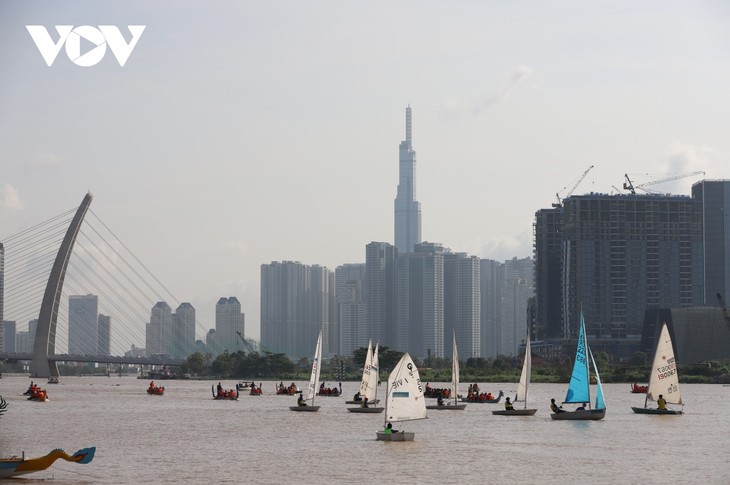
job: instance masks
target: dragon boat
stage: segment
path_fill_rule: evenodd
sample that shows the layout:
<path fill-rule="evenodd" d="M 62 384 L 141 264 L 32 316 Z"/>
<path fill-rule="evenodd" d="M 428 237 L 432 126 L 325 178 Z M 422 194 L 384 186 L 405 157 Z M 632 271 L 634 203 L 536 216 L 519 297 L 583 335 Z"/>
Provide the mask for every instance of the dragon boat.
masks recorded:
<path fill-rule="evenodd" d="M 160 395 L 158 396 L 164 395 L 165 390 L 165 386 L 155 386 L 151 387 L 147 387 L 147 393 L 150 395 Z"/>
<path fill-rule="evenodd" d="M 87 464 L 92 461 L 96 448 L 92 447 L 79 450 L 72 455 L 68 455 L 63 449 L 55 449 L 45 456 L 37 458 L 26 459 L 24 456 L 20 457 L 0 458 L 0 478 L 10 478 L 22 475 L 45 470 L 49 468 L 56 460 L 61 459 L 74 463 Z"/>

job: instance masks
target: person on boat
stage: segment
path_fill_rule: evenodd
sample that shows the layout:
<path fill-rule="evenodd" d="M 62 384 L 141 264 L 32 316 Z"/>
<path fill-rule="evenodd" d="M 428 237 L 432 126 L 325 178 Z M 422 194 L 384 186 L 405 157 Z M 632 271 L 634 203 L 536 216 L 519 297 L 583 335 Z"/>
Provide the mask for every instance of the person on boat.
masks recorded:
<path fill-rule="evenodd" d="M 488 394 L 487 392 L 486 399 L 489 400 L 493 400 L 494 398 L 493 394 L 490 391 Z"/>
<path fill-rule="evenodd" d="M 505 410 L 510 411 L 514 410 L 514 408 L 511 402 L 509 397 L 506 397 L 504 407 L 505 405 Z"/>
<path fill-rule="evenodd" d="M 398 431 L 392 428 L 392 424 L 389 422 L 388 422 L 384 430 L 384 433 L 387 434 L 397 433 Z"/>
<path fill-rule="evenodd" d="M 362 398 L 360 393 L 359 391 L 353 396 L 353 400 L 356 401 L 360 401 Z"/>
<path fill-rule="evenodd" d="M 658 409 L 661 410 L 665 410 L 667 409 L 666 404 L 666 400 L 664 399 L 662 394 L 660 394 L 657 401 Z"/>
<path fill-rule="evenodd" d="M 437 405 L 439 406 L 443 406 L 444 404 L 443 398 L 442 395 L 439 395 L 437 399 Z"/>
<path fill-rule="evenodd" d="M 363 408 L 367 408 L 369 407 L 368 403 L 368 399 L 369 398 L 365 397 L 362 399 L 361 406 Z"/>
<path fill-rule="evenodd" d="M 297 405 L 300 406 L 307 406 L 307 405 L 304 399 L 302 394 L 300 394 L 297 401 Z"/>
<path fill-rule="evenodd" d="M 555 399 L 553 398 L 552 397 L 550 407 L 553 413 L 557 414 L 560 413 L 565 412 L 564 410 L 555 403 Z"/>
<path fill-rule="evenodd" d="M 576 411 L 585 411 L 586 409 L 586 405 L 587 404 L 583 403 L 577 408 L 576 407 Z"/>
<path fill-rule="evenodd" d="M 155 385 L 154 386 L 154 381 L 151 381 L 149 387 L 151 388 L 149 389 L 154 389 Z"/>
<path fill-rule="evenodd" d="M 217 393 L 219 396 L 223 394 L 223 389 L 220 381 L 217 386 Z"/>

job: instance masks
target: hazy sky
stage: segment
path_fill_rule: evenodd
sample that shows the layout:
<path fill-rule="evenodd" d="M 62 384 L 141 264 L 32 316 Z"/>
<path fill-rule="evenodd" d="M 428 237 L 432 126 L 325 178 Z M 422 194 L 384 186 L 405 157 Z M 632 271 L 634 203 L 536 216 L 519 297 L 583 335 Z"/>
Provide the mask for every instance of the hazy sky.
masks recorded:
<path fill-rule="evenodd" d="M 423 211 L 423 238 L 485 258 L 501 260 L 532 255 L 532 226 L 535 210 L 550 206 L 559 190 L 564 195 L 590 165 L 596 165 L 574 193 L 615 191 L 629 172 L 636 184 L 702 169 L 710 179 L 730 178 L 730 3 L 719 1 L 504 2 L 500 1 L 277 1 L 33 2 L 0 0 L 0 239 L 78 205 L 88 190 L 95 194 L 92 209 L 181 301 L 191 301 L 205 327 L 214 326 L 214 304 L 220 296 L 238 296 L 246 316 L 246 334 L 258 338 L 260 264 L 284 259 L 329 266 L 365 261 L 365 245 L 371 241 L 393 241 L 393 206 L 398 178 L 398 146 L 405 134 L 405 106 L 413 107 L 413 141 L 417 154 L 417 196 Z M 129 42 L 128 24 L 147 26 L 123 68 L 109 51 L 93 68 L 74 65 L 63 50 L 48 68 L 25 26 L 44 25 L 56 42 L 55 25 L 117 25 Z M 686 195 L 697 176 L 652 187 Z"/>

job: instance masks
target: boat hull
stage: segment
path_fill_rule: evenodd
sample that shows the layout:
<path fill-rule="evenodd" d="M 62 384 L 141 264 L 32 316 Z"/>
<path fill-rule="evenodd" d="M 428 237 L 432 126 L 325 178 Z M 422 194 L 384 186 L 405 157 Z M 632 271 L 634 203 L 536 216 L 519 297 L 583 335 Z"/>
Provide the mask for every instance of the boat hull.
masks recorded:
<path fill-rule="evenodd" d="M 572 411 L 568 411 L 560 413 L 552 413 L 550 417 L 554 420 L 599 420 L 604 418 L 606 410 L 604 409 L 597 410 L 591 409 L 592 410 Z"/>
<path fill-rule="evenodd" d="M 427 404 L 426 409 L 431 410 L 441 410 L 439 411 L 448 410 L 464 410 L 466 406 L 466 404 L 448 404 L 446 405 L 428 405 Z"/>
<path fill-rule="evenodd" d="M 639 414 L 665 415 L 679 415 L 683 414 L 683 410 L 673 410 L 669 409 L 661 410 L 657 409 L 647 408 L 632 407 L 633 412 Z"/>
<path fill-rule="evenodd" d="M 353 408 L 347 408 L 348 411 L 354 413 L 360 413 L 371 414 L 382 413 L 384 410 L 384 408 L 372 407 L 365 408 L 361 407 L 357 407 Z"/>
<path fill-rule="evenodd" d="M 516 409 L 512 410 L 504 410 L 492 411 L 492 415 L 511 416 L 531 416 L 536 413 L 537 409 Z"/>
<path fill-rule="evenodd" d="M 358 405 L 362 403 L 362 400 L 358 401 L 354 400 L 349 400 L 345 402 L 347 403 L 346 404 L 354 405 Z M 377 404 L 381 401 L 378 399 L 377 399 L 373 401 L 368 401 L 369 404 Z"/>
<path fill-rule="evenodd" d="M 376 431 L 376 441 L 413 441 L 415 436 L 415 432 L 404 432 L 386 433 L 382 431 Z"/>
<path fill-rule="evenodd" d="M 312 406 L 306 405 L 308 406 L 290 406 L 289 409 L 293 411 L 302 412 L 316 412 L 319 410 L 320 406 Z"/>

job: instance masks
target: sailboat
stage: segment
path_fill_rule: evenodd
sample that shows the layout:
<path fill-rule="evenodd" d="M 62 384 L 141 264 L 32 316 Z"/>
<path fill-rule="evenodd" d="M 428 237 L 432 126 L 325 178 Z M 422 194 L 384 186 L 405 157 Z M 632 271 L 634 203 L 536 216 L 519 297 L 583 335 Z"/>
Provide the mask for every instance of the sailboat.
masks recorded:
<path fill-rule="evenodd" d="M 376 431 L 376 440 L 381 441 L 414 441 L 415 432 L 394 431 L 390 432 L 387 426 L 392 423 L 423 419 L 427 418 L 426 413 L 425 399 L 418 369 L 409 354 L 405 353 L 389 376 L 386 393 L 384 425 L 385 430 Z"/>
<path fill-rule="evenodd" d="M 379 362 L 378 355 L 379 343 L 377 343 L 373 352 L 367 356 L 363 372 L 363 377 L 361 382 L 360 393 L 362 400 L 368 399 L 368 404 L 372 404 L 373 407 L 366 407 L 360 406 L 352 408 L 347 408 L 349 412 L 358 413 L 383 413 L 384 407 L 374 407 L 377 402 L 377 386 L 379 378 Z"/>
<path fill-rule="evenodd" d="M 453 396 L 453 402 L 448 402 L 445 406 L 444 404 L 438 405 L 430 405 L 426 406 L 427 409 L 442 410 L 464 410 L 467 404 L 458 404 L 459 367 L 458 353 L 455 333 L 453 337 L 452 352 L 453 355 L 452 360 L 452 377 L 450 395 Z"/>
<path fill-rule="evenodd" d="M 535 414 L 538 409 L 527 409 L 527 403 L 528 389 L 531 376 L 531 350 L 529 328 L 528 329 L 525 350 L 525 357 L 524 357 L 522 370 L 517 392 L 514 402 L 524 402 L 524 406 L 523 409 L 517 409 L 492 411 L 492 415 L 517 416 L 531 416 Z"/>
<path fill-rule="evenodd" d="M 631 407 L 634 412 L 640 414 L 659 414 L 678 415 L 682 414 L 683 410 L 647 408 L 648 400 L 657 401 L 660 396 L 669 404 L 683 405 L 680 392 L 677 367 L 671 338 L 666 323 L 663 323 L 659 338 L 656 346 L 648 388 L 646 395 L 644 407 Z"/>
<path fill-rule="evenodd" d="M 315 412 L 319 410 L 319 406 L 314 406 L 314 400 L 317 390 L 320 374 L 321 366 L 322 344 L 322 328 L 320 328 L 319 336 L 317 342 L 314 355 L 310 380 L 307 391 L 307 396 L 303 401 L 312 401 L 310 405 L 304 404 L 305 405 L 290 406 L 289 409 L 293 411 L 306 412 Z"/>
<path fill-rule="evenodd" d="M 570 412 L 551 413 L 551 418 L 557 420 L 599 420 L 605 417 L 606 409 L 600 377 L 591 351 L 588 345 L 583 314 L 581 309 L 579 334 L 573 370 L 568 390 L 563 403 L 586 404 L 589 408 Z M 593 367 L 595 374 L 597 388 L 595 408 L 590 408 L 590 386 L 589 357 Z"/>

